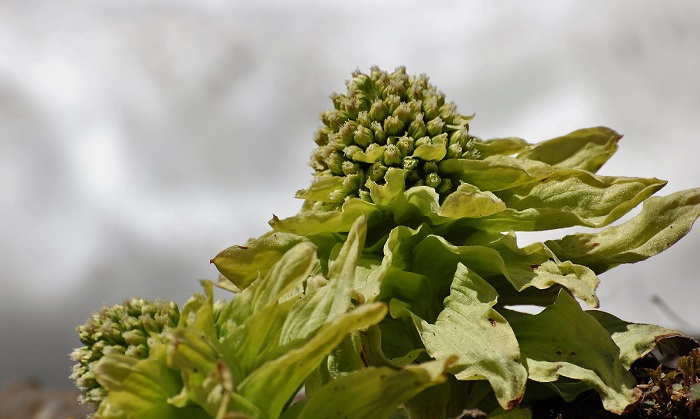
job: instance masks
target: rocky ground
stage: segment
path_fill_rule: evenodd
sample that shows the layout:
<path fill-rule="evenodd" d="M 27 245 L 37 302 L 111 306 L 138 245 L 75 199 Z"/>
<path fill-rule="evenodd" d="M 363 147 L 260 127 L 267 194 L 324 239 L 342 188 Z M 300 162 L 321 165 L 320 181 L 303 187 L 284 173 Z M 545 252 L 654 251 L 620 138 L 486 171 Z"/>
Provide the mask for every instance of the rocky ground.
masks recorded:
<path fill-rule="evenodd" d="M 65 388 L 52 388 L 44 386 L 38 379 L 15 379 L 5 381 L 0 384 L 0 419 L 48 419 L 85 418 L 92 411 L 88 408 L 77 403 L 78 390 Z"/>

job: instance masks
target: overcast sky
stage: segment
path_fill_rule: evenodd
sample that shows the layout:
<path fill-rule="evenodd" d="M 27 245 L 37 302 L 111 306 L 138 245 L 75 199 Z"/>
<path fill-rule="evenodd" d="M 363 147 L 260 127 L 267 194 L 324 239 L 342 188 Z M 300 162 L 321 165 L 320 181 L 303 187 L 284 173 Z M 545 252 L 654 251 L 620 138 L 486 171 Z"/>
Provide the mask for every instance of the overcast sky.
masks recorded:
<path fill-rule="evenodd" d="M 209 259 L 224 248 L 265 232 L 272 214 L 290 216 L 300 208 L 294 192 L 309 185 L 311 169 L 307 166 L 319 114 L 330 107 L 329 93 L 342 90 L 353 69 L 367 71 L 374 64 L 388 70 L 404 64 L 409 73 L 426 73 L 463 114 L 476 113 L 470 132 L 482 138 L 517 136 L 536 142 L 588 126 L 606 125 L 625 135 L 617 155 L 600 171 L 604 174 L 663 178 L 670 182 L 660 195 L 700 185 L 700 4 L 696 1 L 429 1 L 340 2 L 304 1 L 66 0 L 58 1 L 0 0 L 0 380 L 14 376 L 37 376 L 49 384 L 69 386 L 70 361 L 66 354 L 79 343 L 73 329 L 100 307 L 133 296 L 169 298 L 181 303 L 198 288 L 198 279 L 218 276 Z M 627 320 L 685 328 L 649 301 L 658 294 L 698 331 L 700 327 L 700 231 L 697 227 L 686 239 L 651 261 L 616 269 L 601 276 L 601 308 Z"/>

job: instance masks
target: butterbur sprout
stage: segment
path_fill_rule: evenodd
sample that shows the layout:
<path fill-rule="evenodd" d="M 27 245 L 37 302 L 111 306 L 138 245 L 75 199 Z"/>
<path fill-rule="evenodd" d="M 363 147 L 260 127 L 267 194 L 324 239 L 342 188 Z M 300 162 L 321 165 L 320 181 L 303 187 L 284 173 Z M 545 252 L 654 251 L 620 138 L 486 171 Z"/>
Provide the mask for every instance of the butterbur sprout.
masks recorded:
<path fill-rule="evenodd" d="M 105 392 L 95 379 L 94 366 L 104 355 L 119 354 L 141 359 L 148 358 L 148 340 L 152 334 L 158 334 L 177 325 L 180 315 L 178 307 L 174 302 L 159 300 L 151 301 L 138 298 L 126 300 L 121 304 L 110 307 L 105 306 L 86 323 L 77 328 L 78 335 L 84 346 L 76 349 L 71 353 L 71 357 L 76 363 L 70 376 L 85 393 L 79 398 L 81 403 L 99 404 L 105 394 Z"/>

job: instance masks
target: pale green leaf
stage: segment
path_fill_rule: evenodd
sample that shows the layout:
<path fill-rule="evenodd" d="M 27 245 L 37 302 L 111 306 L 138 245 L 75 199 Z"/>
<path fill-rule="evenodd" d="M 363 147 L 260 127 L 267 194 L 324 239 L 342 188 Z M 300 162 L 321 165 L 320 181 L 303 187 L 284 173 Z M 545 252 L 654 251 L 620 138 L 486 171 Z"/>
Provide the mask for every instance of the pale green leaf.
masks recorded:
<path fill-rule="evenodd" d="M 598 228 L 603 227 L 618 219 L 644 200 L 664 186 L 667 182 L 656 179 L 630 178 L 597 176 L 589 172 L 571 169 L 558 169 L 547 177 L 520 187 L 495 193 L 508 206 L 507 210 L 491 215 L 474 219 L 467 218 L 459 221 L 464 224 L 488 231 L 537 231 L 569 227 L 577 225 Z"/>
<path fill-rule="evenodd" d="M 663 187 L 667 182 L 656 179 L 632 178 L 600 176 L 584 171 L 569 169 L 558 169 L 547 178 L 535 183 L 497 193 L 507 206 L 518 211 L 524 211 L 532 209 L 547 210 L 558 210 L 563 213 L 570 213 L 580 220 L 580 226 L 599 227 L 606 225 L 622 216 L 639 203 Z"/>
<path fill-rule="evenodd" d="M 444 382 L 446 370 L 454 358 L 443 359 L 418 365 L 411 365 L 401 369 L 393 369 L 386 367 L 370 367 L 344 376 L 326 385 L 306 401 L 298 417 L 302 419 L 333 418 L 363 419 L 368 418 L 388 418 L 397 408 L 401 404 L 428 387 Z"/>
<path fill-rule="evenodd" d="M 517 158 L 537 160 L 556 167 L 578 169 L 595 172 L 613 155 L 618 148 L 617 143 L 622 136 L 609 128 L 603 127 L 596 127 L 577 130 L 566 135 L 538 143 L 530 149 L 519 154 Z"/>
<path fill-rule="evenodd" d="M 346 240 L 335 260 L 330 263 L 327 284 L 311 292 L 307 290 L 307 294 L 296 303 L 289 313 L 282 329 L 280 339 L 282 345 L 296 339 L 303 339 L 318 329 L 321 325 L 330 321 L 347 312 L 351 304 L 351 297 L 355 276 L 355 265 L 362 252 L 366 234 L 366 221 L 364 216 L 358 217 L 350 231 Z"/>
<path fill-rule="evenodd" d="M 524 151 L 530 148 L 531 144 L 521 138 L 513 137 L 509 137 L 507 138 L 500 138 L 475 141 L 473 144 L 474 149 L 478 151 L 481 158 L 497 155 L 501 155 L 510 156 Z"/>
<path fill-rule="evenodd" d="M 507 208 L 504 202 L 489 191 L 483 192 L 474 186 L 467 184 L 461 184 L 457 190 L 446 197 L 442 205 L 438 214 L 441 216 L 451 218 L 461 218 L 466 217 L 475 218 L 494 214 L 502 211 Z"/>
<path fill-rule="evenodd" d="M 556 302 L 536 315 L 523 315 L 511 319 L 511 325 L 516 334 L 529 375 L 529 379 L 540 382 L 555 382 L 560 376 L 578 380 L 595 389 L 600 395 L 605 409 L 614 413 L 621 414 L 630 405 L 636 401 L 640 394 L 635 390 L 636 382 L 620 358 L 620 350 L 607 331 L 596 319 L 582 311 L 578 303 L 567 292 L 560 292 Z"/>
<path fill-rule="evenodd" d="M 271 304 L 246 318 L 243 325 L 231 328 L 229 332 L 222 336 L 222 345 L 230 355 L 225 358 L 234 369 L 236 378 L 240 380 L 268 360 L 268 357 L 277 355 L 275 350 L 281 345 L 280 338 L 284 324 L 288 319 L 289 312 L 297 301 L 288 300 L 283 302 Z"/>
<path fill-rule="evenodd" d="M 414 225 L 419 223 L 427 217 L 441 218 L 437 216 L 440 210 L 439 196 L 434 188 L 426 186 L 418 186 L 410 188 L 404 193 L 397 196 L 392 202 L 388 210 L 389 214 L 393 219 L 393 224 L 397 226 L 406 225 Z M 445 221 L 450 220 L 445 217 Z"/>
<path fill-rule="evenodd" d="M 376 205 L 362 200 L 358 198 L 353 198 L 344 203 L 341 210 L 325 210 L 317 209 L 301 212 L 294 216 L 283 219 L 280 219 L 275 216 L 269 223 L 275 231 L 279 232 L 292 233 L 293 235 L 310 236 L 323 233 L 336 232 L 345 232 L 349 231 L 357 217 L 363 214 L 367 217 L 368 225 L 375 225 L 382 217 L 382 213 Z"/>
<path fill-rule="evenodd" d="M 559 240 L 546 241 L 547 246 L 562 259 L 567 259 L 579 264 L 586 265 L 599 274 L 622 263 L 633 263 L 644 260 L 665 250 L 687 234 L 695 221 L 700 215 L 700 189 L 691 189 L 674 193 L 664 197 L 651 197 L 644 202 L 642 210 L 637 216 L 618 226 L 609 227 L 598 233 L 580 233 L 567 236 Z"/>
<path fill-rule="evenodd" d="M 413 363 L 425 350 L 412 322 L 405 319 L 393 319 L 389 317 L 384 319 L 379 325 L 370 327 L 360 335 L 362 340 L 363 350 L 363 355 L 370 365 L 381 366 L 388 366 L 394 368 L 399 368 Z"/>
<path fill-rule="evenodd" d="M 379 303 L 358 306 L 359 307 L 322 326 L 303 346 L 288 352 L 276 359 L 268 362 L 252 373 L 238 386 L 238 392 L 244 397 L 260 408 L 267 417 L 276 417 L 280 415 L 285 404 L 297 391 L 306 377 L 319 365 L 326 355 L 342 341 L 346 335 L 352 332 L 377 323 L 386 315 L 386 306 Z"/>
<path fill-rule="evenodd" d="M 254 293 L 251 299 L 251 309 L 252 313 L 258 312 L 268 305 L 274 304 L 283 296 L 293 290 L 304 281 L 308 277 L 316 263 L 316 247 L 312 244 L 308 242 L 301 242 L 285 253 L 282 257 L 268 272 L 263 279 L 253 284 L 247 289 L 242 292 L 241 295 L 246 294 L 249 290 Z"/>
<path fill-rule="evenodd" d="M 412 270 L 418 273 L 430 276 L 434 287 L 438 289 L 439 284 L 447 278 L 451 278 L 458 263 L 462 263 L 481 276 L 493 282 L 495 277 L 504 276 L 516 291 L 521 292 L 531 287 L 543 290 L 558 285 L 566 287 L 577 297 L 585 301 L 589 306 L 598 307 L 598 300 L 595 293 L 599 280 L 589 268 L 566 261 L 562 262 L 555 259 L 553 254 L 540 244 L 534 244 L 522 249 L 518 248 L 514 234 L 477 233 L 472 235 L 465 246 L 454 246 L 442 237 L 434 235 L 427 236 L 421 243 L 415 246 Z M 503 304 L 513 304 L 517 302 L 503 300 Z M 526 301 L 533 297 L 527 294 Z M 535 304 L 534 300 L 524 304 Z M 482 243 L 474 246 L 470 243 Z"/>
<path fill-rule="evenodd" d="M 108 390 L 107 396 L 102 402 L 96 416 L 114 418 L 149 418 L 151 414 L 156 413 L 164 418 L 183 418 L 187 417 L 198 418 L 210 417 L 202 410 L 191 405 L 180 409 L 170 404 L 169 399 L 178 394 L 182 387 L 182 383 L 179 372 L 170 368 L 166 362 L 165 345 L 159 343 L 150 348 L 149 359 L 138 360 L 122 355 L 106 355 L 96 365 L 95 372 L 98 382 Z"/>
<path fill-rule="evenodd" d="M 231 284 L 221 280 L 219 284 L 222 288 L 229 289 L 235 292 L 245 288 L 259 276 L 265 274 L 282 256 L 287 251 L 299 243 L 309 240 L 302 236 L 275 231 L 271 231 L 259 238 L 250 240 L 243 246 L 235 245 L 224 250 L 211 260 L 221 273 Z"/>
<path fill-rule="evenodd" d="M 181 311 L 178 327 L 184 327 L 196 329 L 205 334 L 209 337 L 215 339 L 217 334 L 214 322 L 213 301 L 213 284 L 207 280 L 203 280 L 199 282 L 205 290 L 205 294 L 194 294 L 185 304 Z"/>
<path fill-rule="evenodd" d="M 381 185 L 371 180 L 367 182 L 372 200 L 378 207 L 383 208 L 388 206 L 395 198 L 405 190 L 405 179 L 408 173 L 405 169 L 389 168 L 384 177 L 385 183 Z"/>
<path fill-rule="evenodd" d="M 316 262 L 316 247 L 308 241 L 302 241 L 287 251 L 274 263 L 263 277 L 258 278 L 232 300 L 226 308 L 224 318 L 228 321 L 238 325 L 243 324 L 250 316 L 268 306 L 275 304 L 286 294 L 295 289 L 307 279 Z"/>
<path fill-rule="evenodd" d="M 613 340 L 620 349 L 620 359 L 625 367 L 629 369 L 634 362 L 652 351 L 659 342 L 669 339 L 683 339 L 688 341 L 693 346 L 693 339 L 680 332 L 662 327 L 657 325 L 632 323 L 624 321 L 608 313 L 600 311 L 590 310 L 586 312 L 594 317 L 610 334 Z"/>
<path fill-rule="evenodd" d="M 220 352 L 214 347 L 214 342 L 203 332 L 194 329 L 178 328 L 168 332 L 167 336 L 170 341 L 167 352 L 167 365 L 171 368 L 180 372 L 183 380 L 183 388 L 179 395 L 170 399 L 175 406 L 183 407 L 192 402 L 196 403 L 210 415 L 214 416 L 219 409 L 221 402 L 222 390 L 226 387 L 216 380 L 210 379 L 210 375 L 217 367 L 217 361 Z M 231 391 L 232 384 L 228 383 L 227 388 Z M 221 367 L 226 368 L 222 362 Z"/>
<path fill-rule="evenodd" d="M 366 150 L 353 153 L 352 160 L 356 162 L 361 162 L 371 164 L 377 162 L 381 160 L 385 152 L 386 146 L 378 146 L 374 147 L 368 147 Z"/>
<path fill-rule="evenodd" d="M 441 160 L 445 157 L 447 151 L 445 143 L 438 143 L 436 144 L 425 144 L 421 145 L 415 149 L 411 157 L 421 159 L 425 161 L 432 161 L 437 162 Z"/>
<path fill-rule="evenodd" d="M 342 197 L 336 200 L 331 199 L 335 194 L 331 193 L 337 189 L 342 188 L 344 178 L 340 176 L 322 176 L 320 177 L 316 177 L 308 189 L 300 190 L 296 193 L 295 198 L 303 199 L 307 200 L 325 202 L 342 202 Z"/>
<path fill-rule="evenodd" d="M 525 160 L 507 156 L 494 155 L 481 160 L 459 159 L 447 159 L 438 163 L 439 173 L 455 180 L 464 182 L 475 186 L 484 191 L 499 191 L 538 181 L 547 177 L 556 169 L 552 166 L 533 160 Z"/>
<path fill-rule="evenodd" d="M 521 361 L 518 342 L 509 324 L 492 306 L 496 304 L 498 296 L 495 290 L 484 280 L 460 263 L 455 273 L 449 296 L 445 300 L 445 308 L 439 315 L 435 324 L 431 324 L 413 314 L 395 300 L 391 302 L 392 317 L 410 315 L 428 353 L 436 360 L 455 355 L 459 358 L 449 370 L 460 380 L 488 380 L 492 387 L 501 406 L 510 409 L 518 405 L 524 394 L 527 372 Z"/>

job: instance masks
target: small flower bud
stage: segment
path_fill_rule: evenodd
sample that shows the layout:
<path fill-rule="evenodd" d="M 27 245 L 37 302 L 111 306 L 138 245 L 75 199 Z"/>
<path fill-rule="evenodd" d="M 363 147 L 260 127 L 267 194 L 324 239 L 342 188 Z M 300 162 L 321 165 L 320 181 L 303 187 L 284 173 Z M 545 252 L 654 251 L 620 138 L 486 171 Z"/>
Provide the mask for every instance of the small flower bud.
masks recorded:
<path fill-rule="evenodd" d="M 127 344 L 130 345 L 135 345 L 145 343 L 147 338 L 146 334 L 142 331 L 137 329 L 134 329 L 126 331 L 122 334 L 123 341 Z"/>
<path fill-rule="evenodd" d="M 438 169 L 437 164 L 436 162 L 426 162 L 423 168 L 424 173 L 428 174 L 431 173 L 437 173 Z"/>
<path fill-rule="evenodd" d="M 353 194 L 360 190 L 364 183 L 364 175 L 361 171 L 360 173 L 352 174 L 345 176 L 343 180 L 343 189 L 349 194 Z"/>
<path fill-rule="evenodd" d="M 436 94 L 431 96 L 425 97 L 422 104 L 423 106 L 423 110 L 424 116 L 427 120 L 431 120 L 439 116 L 439 108 Z"/>
<path fill-rule="evenodd" d="M 404 125 L 398 117 L 392 115 L 386 118 L 384 122 L 384 126 L 383 127 L 385 132 L 390 136 L 395 135 L 399 135 L 403 134 Z"/>
<path fill-rule="evenodd" d="M 349 120 L 343 124 L 338 133 L 338 137 L 341 143 L 345 145 L 351 145 L 354 141 L 355 131 L 359 125 L 355 121 Z"/>
<path fill-rule="evenodd" d="M 140 323 L 140 319 L 132 316 L 126 317 L 126 316 L 119 320 L 121 324 L 123 329 L 121 330 L 126 330 L 139 327 Z M 137 315 L 138 312 L 133 313 Z"/>
<path fill-rule="evenodd" d="M 400 97 L 405 97 L 406 93 L 406 87 L 402 80 L 392 79 L 390 75 L 390 79 L 388 83 L 385 87 L 382 93 L 382 97 L 395 96 Z"/>
<path fill-rule="evenodd" d="M 369 111 L 369 115 L 372 120 L 377 121 L 383 121 L 389 114 L 389 108 L 386 103 L 382 100 L 377 100 L 373 102 L 371 107 Z"/>
<path fill-rule="evenodd" d="M 345 175 L 355 174 L 356 173 L 360 173 L 361 171 L 361 164 L 350 161 L 344 161 L 342 165 L 342 170 Z"/>
<path fill-rule="evenodd" d="M 403 136 L 398 141 L 396 145 L 401 153 L 402 157 L 408 156 L 412 154 L 414 150 L 414 141 L 411 137 Z"/>
<path fill-rule="evenodd" d="M 464 159 L 479 159 L 480 157 L 480 153 L 478 150 L 474 149 L 473 150 L 467 149 L 462 155 L 463 160 Z"/>
<path fill-rule="evenodd" d="M 367 111 L 363 111 L 358 114 L 357 119 L 358 124 L 365 127 L 370 127 L 372 121 Z"/>
<path fill-rule="evenodd" d="M 329 154 L 332 154 L 334 152 L 338 152 L 342 151 L 345 147 L 345 145 L 343 144 L 339 134 L 337 133 L 333 133 L 329 135 L 329 142 L 328 147 L 330 150 Z"/>
<path fill-rule="evenodd" d="M 374 135 L 373 131 L 369 128 L 362 126 L 358 126 L 353 134 L 353 139 L 354 143 L 363 148 L 365 148 L 370 144 L 374 142 Z"/>
<path fill-rule="evenodd" d="M 425 136 L 416 140 L 414 144 L 414 147 L 417 148 L 423 145 L 428 145 L 432 144 L 430 137 L 426 136 Z"/>
<path fill-rule="evenodd" d="M 399 96 L 393 95 L 388 95 L 384 100 L 387 106 L 389 113 L 392 114 L 398 107 L 401 103 L 401 100 Z"/>
<path fill-rule="evenodd" d="M 394 71 L 390 76 L 393 79 L 399 80 L 403 83 L 407 83 L 409 81 L 409 77 L 406 72 L 406 67 L 402 65 L 401 66 L 397 66 Z"/>
<path fill-rule="evenodd" d="M 370 126 L 374 134 L 374 138 L 376 143 L 381 145 L 386 144 L 387 138 L 388 137 L 383 128 L 381 124 L 377 121 L 373 121 Z"/>
<path fill-rule="evenodd" d="M 383 181 L 385 175 L 388 169 L 388 168 L 381 163 L 377 162 L 372 164 L 368 170 L 366 177 L 376 182 L 380 182 Z"/>
<path fill-rule="evenodd" d="M 429 79 L 424 73 L 418 76 L 414 76 L 410 78 L 410 84 L 408 92 L 409 96 L 411 96 L 415 99 L 424 97 L 423 92 L 428 89 L 428 83 Z"/>
<path fill-rule="evenodd" d="M 386 71 L 382 70 L 377 66 L 372 66 L 370 70 L 370 77 L 376 87 L 377 83 L 378 84 L 382 85 L 386 83 L 388 79 L 388 75 Z M 376 90 L 381 91 L 381 88 Z"/>
<path fill-rule="evenodd" d="M 368 76 L 358 71 L 353 73 L 353 77 L 348 83 L 348 90 L 357 90 L 361 91 L 368 92 L 372 89 L 372 79 Z"/>
<path fill-rule="evenodd" d="M 447 133 L 442 133 L 431 138 L 431 143 L 434 145 L 443 145 L 447 146 L 448 137 Z"/>
<path fill-rule="evenodd" d="M 425 178 L 425 184 L 433 188 L 437 188 L 440 184 L 441 180 L 440 176 L 437 173 L 433 172 L 428 174 Z"/>
<path fill-rule="evenodd" d="M 452 192 L 452 183 L 451 179 L 447 178 L 443 178 L 440 183 L 438 187 L 436 189 L 437 192 L 442 195 L 446 195 Z"/>
<path fill-rule="evenodd" d="M 138 344 L 140 345 L 132 345 L 127 348 L 124 353 L 124 355 L 137 358 L 144 358 L 148 356 L 148 350 L 147 346 L 143 344 Z"/>
<path fill-rule="evenodd" d="M 420 113 L 410 124 L 407 131 L 409 136 L 417 140 L 418 139 L 426 135 L 427 131 L 423 118 L 423 117 Z"/>
<path fill-rule="evenodd" d="M 327 169 L 327 165 L 325 163 L 325 158 L 322 154 L 322 149 L 315 149 L 312 154 L 310 162 L 310 166 L 317 172 L 321 172 Z"/>
<path fill-rule="evenodd" d="M 456 159 L 461 158 L 462 154 L 462 147 L 457 143 L 450 145 L 447 150 L 447 154 L 446 155 L 448 159 Z"/>
<path fill-rule="evenodd" d="M 333 92 L 335 93 L 331 93 L 330 97 L 335 109 L 340 110 L 342 106 L 343 100 L 346 98 L 345 95 L 337 94 L 339 93 Z"/>
<path fill-rule="evenodd" d="M 456 108 L 456 105 L 452 102 L 442 105 L 439 109 L 439 114 L 443 121 L 444 121 L 448 124 L 452 124 L 454 120 L 458 115 Z"/>
<path fill-rule="evenodd" d="M 329 131 L 325 128 L 320 128 L 322 129 L 317 130 L 314 135 L 314 141 L 318 146 L 322 146 L 327 144 L 328 142 L 328 135 Z"/>
<path fill-rule="evenodd" d="M 442 131 L 444 124 L 443 120 L 438 116 L 428 121 L 426 125 L 427 132 L 431 137 L 440 134 Z"/>
<path fill-rule="evenodd" d="M 422 117 L 422 101 L 418 100 L 412 100 L 406 103 L 408 104 L 410 111 L 410 120 L 412 121 L 416 119 L 419 115 Z"/>
<path fill-rule="evenodd" d="M 405 157 L 402 161 L 403 168 L 407 170 L 412 171 L 416 170 L 418 168 L 419 162 L 417 159 L 409 157 Z"/>
<path fill-rule="evenodd" d="M 349 118 L 356 118 L 357 116 L 365 107 L 360 93 L 356 93 L 351 97 L 347 98 L 342 104 L 342 108 L 345 112 Z"/>
<path fill-rule="evenodd" d="M 333 174 L 338 175 L 342 175 L 342 164 L 344 160 L 342 155 L 338 152 L 333 152 L 325 161 L 329 169 Z"/>
<path fill-rule="evenodd" d="M 440 91 L 436 91 L 435 94 L 435 96 L 437 100 L 437 105 L 438 109 L 444 105 L 445 103 L 445 95 L 444 93 Z"/>
<path fill-rule="evenodd" d="M 392 115 L 398 118 L 403 124 L 407 124 L 410 120 L 411 115 L 411 111 L 410 106 L 406 102 L 402 102 L 393 112 Z"/>
<path fill-rule="evenodd" d="M 350 160 L 354 160 L 354 156 L 358 153 L 362 153 L 362 149 L 359 147 L 355 145 L 351 145 L 351 146 L 346 147 L 343 149 L 343 153 L 346 158 Z M 342 171 L 342 167 L 341 165 L 341 169 Z"/>
<path fill-rule="evenodd" d="M 348 119 L 347 115 L 343 111 L 335 110 L 328 110 L 321 115 L 321 119 L 324 124 L 334 130 L 338 130 L 341 125 Z"/>
<path fill-rule="evenodd" d="M 343 202 L 348 195 L 348 191 L 344 189 L 334 189 L 329 195 L 329 200 L 332 202 Z"/>
<path fill-rule="evenodd" d="M 468 136 L 468 132 L 466 127 L 461 127 L 454 131 L 450 136 L 449 144 L 459 144 L 463 149 L 469 140 Z"/>
<path fill-rule="evenodd" d="M 384 153 L 383 159 L 385 166 L 391 166 L 395 167 L 400 165 L 402 156 L 397 146 L 391 144 L 386 146 Z"/>

